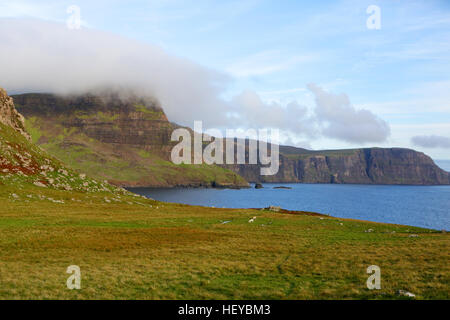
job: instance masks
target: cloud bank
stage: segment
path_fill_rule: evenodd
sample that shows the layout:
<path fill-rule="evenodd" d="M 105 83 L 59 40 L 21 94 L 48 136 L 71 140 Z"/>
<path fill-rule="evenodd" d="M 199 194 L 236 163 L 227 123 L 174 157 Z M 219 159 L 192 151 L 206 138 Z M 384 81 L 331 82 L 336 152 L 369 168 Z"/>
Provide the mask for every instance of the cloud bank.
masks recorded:
<path fill-rule="evenodd" d="M 69 30 L 65 25 L 32 19 L 0 19 L 0 86 L 5 87 L 10 93 L 27 92 L 50 92 L 60 94 L 71 94 L 103 89 L 107 87 L 131 89 L 138 94 L 156 97 L 160 102 L 170 120 L 185 125 L 192 126 L 194 120 L 203 120 L 206 127 L 226 127 L 277 128 L 287 132 L 287 138 L 293 135 L 302 136 L 302 140 L 319 138 L 323 136 L 352 143 L 382 142 L 386 140 L 390 133 L 388 124 L 369 111 L 355 109 L 345 94 L 336 95 L 325 91 L 315 84 L 308 85 L 308 89 L 314 94 L 316 105 L 311 107 L 304 106 L 295 101 L 284 105 L 264 102 L 256 92 L 246 90 L 228 101 L 222 98 L 227 89 L 232 85 L 233 79 L 225 74 L 202 66 L 192 61 L 174 56 L 166 52 L 159 47 L 141 43 L 116 35 L 91 29 Z"/>
<path fill-rule="evenodd" d="M 257 126 L 278 128 L 292 132 L 304 134 L 311 137 L 315 136 L 315 124 L 311 120 L 307 107 L 301 105 L 295 101 L 293 101 L 284 106 L 276 102 L 268 103 L 263 102 L 259 95 L 253 91 L 247 90 L 234 97 L 231 104 L 235 108 L 239 115 L 235 121 L 241 125 L 256 128 Z"/>
<path fill-rule="evenodd" d="M 354 108 L 346 94 L 335 94 L 326 92 L 321 88 L 314 84 L 309 84 L 308 89 L 314 94 L 316 103 L 315 114 L 318 122 L 321 126 L 323 135 L 332 138 L 354 143 L 379 142 L 385 141 L 390 136 L 390 127 L 386 122 L 368 110 L 362 109 L 358 110 Z"/>
<path fill-rule="evenodd" d="M 424 135 L 422 136 L 414 136 L 411 140 L 414 145 L 425 148 L 437 148 L 450 149 L 450 138 L 448 137 L 441 136 L 435 135 Z"/>
<path fill-rule="evenodd" d="M 70 30 L 61 24 L 29 19 L 0 19 L 0 85 L 17 92 L 50 92 L 63 94 L 83 92 L 104 87 L 121 87 L 132 88 L 138 93 L 157 97 L 163 106 L 169 118 L 187 124 L 198 118 L 199 113 L 204 117 L 211 115 L 209 106 L 213 106 L 218 110 L 225 110 L 224 100 L 217 98 L 230 81 L 225 75 L 203 67 L 193 62 L 170 55 L 159 47 L 144 44 L 112 34 L 84 28 L 77 30 Z M 208 120 L 214 126 L 217 113 Z"/>
<path fill-rule="evenodd" d="M 234 104 L 238 107 L 243 118 L 247 120 L 246 124 L 250 126 L 263 125 L 263 126 L 281 128 L 311 138 L 322 136 L 351 143 L 362 144 L 366 143 L 385 142 L 390 135 L 390 126 L 386 122 L 368 110 L 364 109 L 359 110 L 354 107 L 346 94 L 335 94 L 327 92 L 315 84 L 308 84 L 308 88 L 315 98 L 315 106 L 310 109 L 293 101 L 284 106 L 277 103 L 264 103 L 256 93 L 251 91 L 246 91 L 234 98 Z"/>

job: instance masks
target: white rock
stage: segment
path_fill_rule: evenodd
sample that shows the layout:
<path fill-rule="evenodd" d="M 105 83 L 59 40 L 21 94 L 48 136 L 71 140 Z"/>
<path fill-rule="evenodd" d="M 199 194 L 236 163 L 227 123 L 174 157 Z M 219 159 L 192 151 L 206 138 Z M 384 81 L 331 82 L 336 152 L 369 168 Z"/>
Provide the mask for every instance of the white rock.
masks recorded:
<path fill-rule="evenodd" d="M 37 181 L 33 183 L 35 186 L 42 187 L 46 187 L 46 185 L 38 181 Z"/>
<path fill-rule="evenodd" d="M 397 293 L 398 295 L 403 296 L 414 298 L 415 296 L 416 295 L 412 293 L 404 290 L 399 290 Z"/>

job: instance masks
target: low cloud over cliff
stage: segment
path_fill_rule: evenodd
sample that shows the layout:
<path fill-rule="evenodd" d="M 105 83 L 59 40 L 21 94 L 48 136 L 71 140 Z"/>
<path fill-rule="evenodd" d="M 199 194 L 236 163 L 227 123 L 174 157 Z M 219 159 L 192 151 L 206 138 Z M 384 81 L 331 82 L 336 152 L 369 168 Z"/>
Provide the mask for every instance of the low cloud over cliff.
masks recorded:
<path fill-rule="evenodd" d="M 282 129 L 290 134 L 301 135 L 305 139 L 314 139 L 322 136 L 357 144 L 385 141 L 390 133 L 388 124 L 368 110 L 357 110 L 345 94 L 336 95 L 325 91 L 314 83 L 307 86 L 315 97 L 315 106 L 304 106 L 295 101 L 285 105 L 264 102 L 255 92 L 245 91 L 228 100 L 222 98 L 234 81 L 231 76 L 202 66 L 192 61 L 171 55 L 159 47 L 146 44 L 108 33 L 85 28 L 78 30 L 69 30 L 64 24 L 60 24 L 31 19 L 0 19 L 0 85 L 6 87 L 11 93 L 32 92 L 50 92 L 62 94 L 77 93 L 109 87 L 131 88 L 139 94 L 157 97 L 170 120 L 182 124 L 192 126 L 194 120 L 203 120 L 206 127 L 249 127 L 256 128 L 269 127 Z"/>
<path fill-rule="evenodd" d="M 77 30 L 69 30 L 65 25 L 37 20 L 11 19 L 0 19 L 0 53 L 1 85 L 17 92 L 32 91 L 62 93 L 76 93 L 99 88 L 113 86 L 132 88 L 140 94 L 153 95 L 159 99 L 171 120 L 183 120 L 188 123 L 202 115 L 208 117 L 210 106 L 214 106 L 219 110 L 224 108 L 224 102 L 217 98 L 229 80 L 225 75 L 208 69 L 187 60 L 170 55 L 159 47 L 144 44 L 112 34 L 84 28 Z"/>

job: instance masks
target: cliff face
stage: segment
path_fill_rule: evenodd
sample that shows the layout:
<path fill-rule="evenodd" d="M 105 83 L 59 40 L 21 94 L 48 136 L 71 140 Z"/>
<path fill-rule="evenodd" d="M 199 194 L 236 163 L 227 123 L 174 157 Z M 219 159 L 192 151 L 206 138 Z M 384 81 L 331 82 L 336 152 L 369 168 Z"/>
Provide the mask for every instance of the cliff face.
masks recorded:
<path fill-rule="evenodd" d="M 273 176 L 260 176 L 258 165 L 249 166 L 243 165 L 230 166 L 233 170 L 248 180 L 254 182 L 290 182 L 313 183 L 344 183 L 367 184 L 400 184 L 423 185 L 433 185 L 450 184 L 450 174 L 436 166 L 432 159 L 424 154 L 413 150 L 400 148 L 371 148 L 347 150 L 323 151 L 309 151 L 302 149 L 298 149 L 297 153 L 283 153 L 283 148 L 280 148 L 280 168 L 278 174 Z"/>
<path fill-rule="evenodd" d="M 170 150 L 170 135 L 172 131 L 172 127 L 157 101 L 150 99 L 144 99 L 131 96 L 121 97 L 119 95 L 107 92 L 100 95 L 88 95 L 63 97 L 49 94 L 26 94 L 13 96 L 18 109 L 28 118 L 54 121 L 58 125 L 68 129 L 77 130 L 85 135 L 102 143 L 118 146 L 122 145 L 142 147 L 146 150 L 156 152 L 163 156 L 167 156 L 167 150 Z M 122 152 L 120 148 L 116 148 L 118 153 Z M 126 152 L 121 156 L 127 156 Z"/>
<path fill-rule="evenodd" d="M 375 183 L 410 184 L 450 184 L 450 174 L 436 166 L 432 159 L 423 153 L 408 149 L 393 148 L 391 149 L 364 149 L 366 160 L 368 176 Z"/>
<path fill-rule="evenodd" d="M 249 184 L 241 177 L 230 170 L 213 165 L 174 165 L 170 160 L 170 153 L 175 144 L 170 141 L 171 134 L 174 128 L 155 99 L 135 97 L 131 94 L 119 95 L 109 92 L 64 97 L 48 94 L 26 94 L 13 96 L 16 106 L 26 117 L 26 126 L 32 134 L 33 140 L 40 146 L 72 167 L 82 171 L 96 178 L 109 181 L 117 185 L 129 187 L 173 187 L 177 186 L 210 187 L 245 187 Z"/>
<path fill-rule="evenodd" d="M 108 180 L 122 186 L 147 186 L 162 187 L 185 186 L 247 186 L 246 180 L 252 182 L 350 183 L 367 184 L 399 184 L 434 185 L 450 183 L 449 173 L 444 171 L 435 165 L 431 158 L 422 153 L 407 149 L 395 148 L 373 148 L 341 150 L 311 151 L 294 147 L 280 146 L 280 168 L 278 174 L 273 176 L 260 176 L 260 165 L 225 165 L 221 167 L 202 165 L 186 165 L 176 166 L 170 162 L 170 152 L 174 144 L 169 140 L 174 127 L 167 119 L 157 101 L 150 99 L 143 99 L 129 95 L 125 98 L 113 93 L 105 93 L 100 96 L 92 95 L 61 97 L 49 94 L 28 94 L 13 96 L 17 107 L 27 118 L 26 122 L 35 142 L 52 154 L 74 167 L 95 177 Z"/>
<path fill-rule="evenodd" d="M 2 123 L 13 128 L 13 129 L 17 131 L 28 139 L 30 138 L 24 127 L 24 119 L 22 115 L 15 110 L 13 99 L 7 95 L 7 92 L 2 88 L 0 88 L 0 123 Z"/>
<path fill-rule="evenodd" d="M 126 190 L 122 190 L 103 182 L 96 181 L 67 167 L 37 146 L 30 141 L 30 136 L 25 132 L 23 118 L 16 110 L 13 101 L 1 87 L 0 90 L 0 186 L 8 186 L 14 188 L 19 194 L 25 190 L 40 189 L 44 188 L 70 191 L 91 192 L 110 192 L 123 194 Z M 14 193 L 12 199 L 19 199 L 18 195 Z M 51 201 L 55 201 L 53 198 L 47 198 Z M 39 197 L 40 200 L 46 199 Z M 57 203 L 64 203 L 60 201 Z"/>

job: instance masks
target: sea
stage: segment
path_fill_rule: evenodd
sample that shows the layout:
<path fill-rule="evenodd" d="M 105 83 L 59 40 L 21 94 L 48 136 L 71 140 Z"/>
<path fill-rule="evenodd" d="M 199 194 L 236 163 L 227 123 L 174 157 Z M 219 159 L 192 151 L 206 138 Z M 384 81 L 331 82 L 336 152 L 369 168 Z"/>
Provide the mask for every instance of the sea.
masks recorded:
<path fill-rule="evenodd" d="M 133 188 L 129 191 L 161 201 L 213 207 L 234 208 L 263 208 L 272 205 L 281 207 L 285 209 L 316 212 L 330 215 L 336 217 L 357 219 L 380 222 L 406 225 L 450 231 L 450 186 L 403 186 L 381 185 L 329 184 L 263 184 L 263 189 L 250 188 L 237 190 L 231 189 L 199 189 L 179 188 L 173 189 Z M 274 189 L 280 186 L 285 186 L 292 189 Z"/>
<path fill-rule="evenodd" d="M 251 188 L 238 190 L 226 189 L 181 188 L 169 189 L 145 188 L 130 188 L 129 190 L 138 194 L 161 201 L 222 208 L 262 208 L 270 206 L 279 206 L 285 209 L 316 212 L 330 215 L 336 217 L 357 219 L 380 222 L 406 225 L 450 231 L 450 186 L 373 185 L 341 184 L 295 184 L 265 183 L 262 189 Z M 450 172 L 450 160 L 435 160 L 436 164 L 445 170 Z"/>

